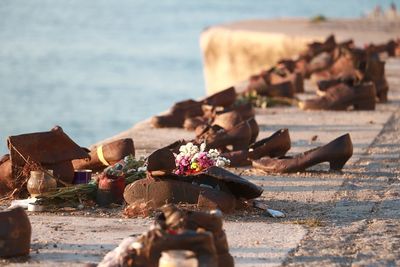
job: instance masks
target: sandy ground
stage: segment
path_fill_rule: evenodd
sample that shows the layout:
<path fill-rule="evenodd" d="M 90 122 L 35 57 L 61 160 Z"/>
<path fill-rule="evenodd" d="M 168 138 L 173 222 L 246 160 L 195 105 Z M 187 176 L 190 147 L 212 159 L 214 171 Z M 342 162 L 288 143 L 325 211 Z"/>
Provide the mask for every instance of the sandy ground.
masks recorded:
<path fill-rule="evenodd" d="M 264 188 L 262 198 L 271 208 L 284 211 L 288 217 L 281 219 L 274 219 L 259 213 L 250 213 L 227 215 L 224 225 L 232 253 L 238 266 L 320 265 L 324 263 L 331 265 L 369 264 L 398 265 L 400 230 L 398 220 L 400 199 L 399 178 L 400 128 L 400 59 L 387 61 L 387 75 L 390 86 L 389 103 L 377 105 L 377 111 L 364 111 L 332 112 L 327 111 L 301 112 L 295 107 L 258 110 L 256 118 L 261 128 L 260 138 L 267 136 L 279 128 L 289 127 L 293 147 L 290 153 L 300 152 L 328 142 L 345 133 L 350 133 L 354 144 L 354 155 L 342 172 L 328 172 L 328 166 L 324 164 L 316 166 L 307 172 L 287 175 L 270 175 L 247 167 L 233 170 Z M 29 214 L 33 228 L 32 251 L 30 258 L 13 261 L 0 261 L 0 265 L 21 266 L 77 266 L 90 262 L 97 262 L 126 236 L 141 234 L 151 223 L 151 219 L 124 219 L 120 207 L 111 210 L 101 209 L 39 214 Z M 192 138 L 194 134 L 178 129 L 150 129 L 148 122 L 143 122 L 122 135 L 134 137 L 138 153 L 143 155 L 178 138 Z M 313 84 L 307 84 L 307 92 L 299 97 L 304 98 L 312 96 Z M 314 136 L 318 136 L 315 141 L 311 141 Z"/>

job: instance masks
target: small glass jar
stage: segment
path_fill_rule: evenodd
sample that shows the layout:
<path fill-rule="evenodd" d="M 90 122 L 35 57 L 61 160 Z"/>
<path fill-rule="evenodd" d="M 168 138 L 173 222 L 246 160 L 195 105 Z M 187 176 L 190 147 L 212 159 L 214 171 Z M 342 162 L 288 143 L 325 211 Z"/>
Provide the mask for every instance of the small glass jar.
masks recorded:
<path fill-rule="evenodd" d="M 184 250 L 171 250 L 163 252 L 162 251 L 162 255 L 159 261 L 159 267 L 198 267 L 198 261 L 195 255 L 192 251 Z"/>
<path fill-rule="evenodd" d="M 27 189 L 31 196 L 31 197 L 35 197 L 47 192 L 49 192 L 55 190 L 57 186 L 57 183 L 55 179 L 42 171 L 31 171 L 30 173 L 30 177 L 27 184 Z M 52 170 L 48 170 L 48 171 L 51 175 L 53 172 Z"/>

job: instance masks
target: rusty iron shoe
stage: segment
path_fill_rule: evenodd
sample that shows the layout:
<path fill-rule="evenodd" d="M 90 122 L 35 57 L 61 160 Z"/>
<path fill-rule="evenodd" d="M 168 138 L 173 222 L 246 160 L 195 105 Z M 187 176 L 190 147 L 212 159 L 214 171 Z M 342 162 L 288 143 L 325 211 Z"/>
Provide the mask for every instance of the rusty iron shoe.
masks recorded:
<path fill-rule="evenodd" d="M 336 48 L 337 44 L 334 35 L 329 35 L 324 42 L 313 42 L 307 45 L 307 50 L 303 51 L 305 52 L 300 53 L 300 57 L 305 59 L 309 61 L 313 58 L 324 52 L 331 52 Z"/>
<path fill-rule="evenodd" d="M 285 173 L 305 171 L 307 168 L 323 162 L 329 162 L 331 170 L 341 170 L 345 164 L 351 157 L 353 153 L 353 145 L 349 133 L 342 136 L 321 147 L 318 147 L 292 157 L 286 157 L 274 158 L 264 157 L 258 160 L 253 161 L 253 167 L 269 172 L 278 173 Z"/>
<path fill-rule="evenodd" d="M 271 70 L 265 71 L 258 75 L 251 76 L 245 89 L 243 93 L 248 93 L 255 92 L 259 95 L 271 97 L 280 97 L 293 98 L 296 91 L 295 86 L 298 82 L 294 73 L 290 77 L 282 76 L 276 73 L 274 67 Z"/>
<path fill-rule="evenodd" d="M 129 155 L 135 156 L 135 152 L 134 143 L 131 138 L 126 138 L 122 139 L 119 139 L 103 145 L 95 146 L 91 147 L 89 154 L 90 156 L 90 160 L 80 159 L 71 161 L 75 170 L 84 169 L 89 169 L 93 171 L 100 171 L 107 167 L 116 163 L 121 160 L 125 157 Z"/>
<path fill-rule="evenodd" d="M 24 210 L 20 206 L 15 208 L 11 208 L 0 212 L 0 258 L 6 258 L 29 255 L 30 250 L 31 232 L 31 225 L 28 217 Z"/>
<path fill-rule="evenodd" d="M 319 80 L 317 83 L 317 87 L 318 87 L 316 92 L 318 96 L 323 96 L 325 95 L 327 90 L 342 83 L 347 85 L 351 87 L 356 85 L 362 82 L 363 76 L 361 72 L 356 70 L 354 72 L 350 73 L 343 73 L 338 75 L 338 76 L 331 79 L 323 80 Z"/>
<path fill-rule="evenodd" d="M 250 149 L 248 155 L 249 159 L 255 160 L 261 158 L 265 156 L 272 157 L 277 157 L 284 156 L 291 146 L 291 142 L 289 133 L 288 129 L 280 129 L 269 137 L 256 142 L 249 147 Z"/>
<path fill-rule="evenodd" d="M 355 110 L 375 110 L 375 87 L 373 83 L 369 82 L 370 83 L 362 83 L 358 85 L 353 86 L 349 86 L 344 83 L 341 83 L 328 89 L 324 96 L 313 99 L 303 101 L 299 102 L 299 107 L 304 110 L 346 110 L 350 107 L 353 106 Z"/>

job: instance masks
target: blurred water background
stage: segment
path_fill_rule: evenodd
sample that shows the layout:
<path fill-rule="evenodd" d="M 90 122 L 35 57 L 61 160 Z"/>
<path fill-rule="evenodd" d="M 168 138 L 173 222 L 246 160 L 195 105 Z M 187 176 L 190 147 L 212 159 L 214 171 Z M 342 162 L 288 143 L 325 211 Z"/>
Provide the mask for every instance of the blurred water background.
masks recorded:
<path fill-rule="evenodd" d="M 114 1 L 104 0 L 89 1 L 75 0 L 1 0 L 0 8 L 0 154 L 6 153 L 6 136 L 38 131 L 45 131 L 58 124 L 80 145 L 87 146 L 129 128 L 135 123 L 167 109 L 176 101 L 188 98 L 196 98 L 205 95 L 199 39 L 200 34 L 206 26 L 244 19 L 296 17 L 310 17 L 321 14 L 330 17 L 358 17 L 370 11 L 378 4 L 387 9 L 392 1 L 353 0 L 320 1 L 314 0 L 246 1 L 218 0 L 187 1 L 169 0 L 157 1 L 135 0 Z M 400 1 L 394 1 L 399 8 Z"/>

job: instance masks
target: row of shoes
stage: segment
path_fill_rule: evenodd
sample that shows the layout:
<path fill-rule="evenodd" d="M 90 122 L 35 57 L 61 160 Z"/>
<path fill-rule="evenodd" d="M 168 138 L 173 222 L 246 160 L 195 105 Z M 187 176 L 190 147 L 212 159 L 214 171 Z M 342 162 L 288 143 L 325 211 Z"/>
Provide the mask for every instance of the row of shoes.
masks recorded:
<path fill-rule="evenodd" d="M 190 99 L 175 104 L 164 114 L 153 117 L 151 121 L 154 127 L 183 127 L 189 130 L 194 130 L 198 125 L 211 122 L 218 111 L 223 112 L 234 108 L 240 98 L 249 94 L 253 94 L 263 97 L 273 97 L 294 98 L 296 94 L 304 92 L 304 79 L 311 79 L 316 81 L 318 86 L 317 93 L 317 98 L 299 102 L 299 108 L 306 109 L 345 110 L 352 107 L 359 110 L 374 110 L 376 102 L 386 103 L 389 87 L 385 77 L 385 62 L 381 58 L 385 56 L 394 57 L 400 57 L 400 39 L 392 40 L 380 45 L 369 44 L 364 48 L 357 48 L 352 40 L 337 43 L 332 34 L 323 42 L 314 42 L 308 45 L 307 49 L 295 59 L 282 59 L 274 66 L 256 75 L 251 76 L 248 80 L 208 97 L 198 101 Z"/>
<path fill-rule="evenodd" d="M 384 44 L 378 45 L 371 44 L 363 48 L 356 48 L 352 40 L 337 43 L 332 34 L 323 42 L 316 42 L 309 44 L 307 49 L 295 59 L 283 59 L 270 69 L 250 77 L 245 86 L 242 94 L 254 93 L 261 96 L 278 97 L 295 97 L 295 93 L 304 92 L 304 79 L 311 79 L 316 81 L 318 86 L 317 93 L 319 97 L 309 100 L 299 102 L 299 108 L 306 110 L 346 110 L 352 107 L 359 110 L 373 110 L 376 102 L 386 102 L 389 87 L 385 77 L 385 62 L 381 59 L 383 55 L 391 57 L 400 56 L 400 40 L 391 40 Z"/>
<path fill-rule="evenodd" d="M 389 88 L 385 75 L 385 61 L 382 61 L 383 53 L 391 57 L 400 56 L 400 41 L 396 42 L 392 40 L 384 44 L 377 46 L 371 44 L 363 48 L 356 48 L 351 40 L 343 44 L 333 45 L 335 42 L 333 36 L 325 41 L 327 47 L 334 47 L 334 50 L 328 50 L 317 57 L 325 57 L 324 63 L 319 71 L 314 72 L 311 77 L 316 81 L 318 86 L 317 93 L 318 97 L 308 100 L 299 103 L 299 108 L 307 110 L 318 110 L 322 109 L 331 110 L 346 110 L 352 107 L 356 110 L 374 110 L 377 102 L 383 103 L 387 102 L 387 96 Z"/>

